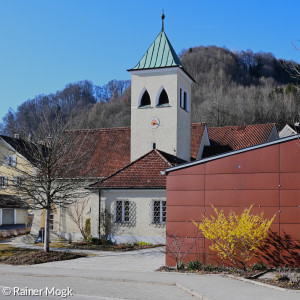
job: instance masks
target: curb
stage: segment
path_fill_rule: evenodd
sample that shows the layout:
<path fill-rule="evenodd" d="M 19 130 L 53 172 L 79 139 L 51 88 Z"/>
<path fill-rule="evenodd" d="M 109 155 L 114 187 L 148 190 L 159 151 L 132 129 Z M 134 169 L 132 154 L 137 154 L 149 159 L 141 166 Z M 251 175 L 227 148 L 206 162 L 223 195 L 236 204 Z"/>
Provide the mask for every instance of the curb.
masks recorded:
<path fill-rule="evenodd" d="M 291 291 L 295 291 L 293 290 L 286 289 L 272 285 L 257 281 L 244 278 L 238 277 L 236 277 L 232 275 L 226 275 L 229 277 L 233 279 L 234 279 L 249 283 L 261 286 L 266 287 L 277 290 L 284 292 Z"/>

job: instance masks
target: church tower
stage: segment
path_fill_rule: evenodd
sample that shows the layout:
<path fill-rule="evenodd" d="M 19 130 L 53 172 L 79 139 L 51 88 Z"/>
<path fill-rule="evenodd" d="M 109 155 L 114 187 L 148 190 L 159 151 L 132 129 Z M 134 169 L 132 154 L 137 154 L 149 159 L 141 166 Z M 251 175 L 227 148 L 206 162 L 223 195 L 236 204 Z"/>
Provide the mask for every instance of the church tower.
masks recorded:
<path fill-rule="evenodd" d="M 155 148 L 176 156 L 190 162 L 191 134 L 191 85 L 194 81 L 192 77 L 185 71 L 181 63 L 164 31 L 164 14 L 162 14 L 162 29 L 154 41 L 136 66 L 128 71 L 131 73 L 131 161 L 136 159 Z"/>

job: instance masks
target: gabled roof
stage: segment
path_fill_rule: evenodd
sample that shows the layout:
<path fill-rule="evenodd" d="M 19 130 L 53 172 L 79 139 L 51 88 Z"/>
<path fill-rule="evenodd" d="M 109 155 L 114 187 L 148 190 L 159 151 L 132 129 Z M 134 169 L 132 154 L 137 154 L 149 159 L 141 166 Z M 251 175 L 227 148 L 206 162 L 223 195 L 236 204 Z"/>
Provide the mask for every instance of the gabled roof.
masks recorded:
<path fill-rule="evenodd" d="M 265 143 L 269 141 L 273 130 L 276 130 L 276 127 L 274 123 L 269 123 L 267 124 L 260 124 L 248 125 L 236 126 L 214 127 L 208 127 L 208 133 L 211 144 L 211 146 L 218 147 L 218 146 L 224 149 L 229 148 L 232 150 L 236 150 L 253 146 L 259 144 Z"/>
<path fill-rule="evenodd" d="M 300 133 L 300 129 L 299 124 L 295 123 L 294 125 L 286 124 L 283 128 L 279 133 L 279 137 L 281 138 L 285 137 L 299 133 Z"/>
<path fill-rule="evenodd" d="M 140 189 L 142 188 L 151 189 L 156 188 L 154 189 L 166 188 L 166 177 L 160 173 L 167 168 L 172 167 L 174 160 L 174 156 L 163 152 L 156 149 L 149 152 L 126 166 L 110 176 L 101 181 L 90 186 L 90 187 L 95 188 L 108 188 L 117 189 L 136 188 Z"/>
<path fill-rule="evenodd" d="M 178 57 L 173 48 L 164 31 L 161 31 L 149 48 L 138 63 L 132 70 L 150 69 L 154 68 L 171 67 L 183 67 Z"/>
<path fill-rule="evenodd" d="M 19 198 L 15 196 L 11 195 L 0 194 L 0 208 L 29 208 L 29 206 Z"/>
<path fill-rule="evenodd" d="M 34 164 L 35 159 L 34 158 L 32 155 L 32 151 L 38 147 L 44 147 L 42 146 L 38 146 L 32 143 L 21 139 L 9 137 L 8 136 L 0 135 L 0 139 L 1 138 L 17 152 L 27 159 L 30 162 Z"/>
<path fill-rule="evenodd" d="M 206 125 L 206 123 L 192 123 L 191 126 L 191 156 L 192 160 L 196 160 L 199 150 L 201 142 Z"/>
<path fill-rule="evenodd" d="M 66 134 L 70 135 L 79 141 L 84 141 L 84 145 L 82 145 L 80 150 L 87 153 L 84 160 L 80 163 L 71 168 L 72 174 L 68 174 L 67 177 L 78 178 L 102 178 L 106 177 L 127 165 L 130 161 L 130 127 L 121 127 L 119 128 L 91 129 L 75 130 L 66 131 Z M 76 149 L 71 149 L 69 156 L 69 160 L 72 161 L 72 156 L 76 154 Z"/>

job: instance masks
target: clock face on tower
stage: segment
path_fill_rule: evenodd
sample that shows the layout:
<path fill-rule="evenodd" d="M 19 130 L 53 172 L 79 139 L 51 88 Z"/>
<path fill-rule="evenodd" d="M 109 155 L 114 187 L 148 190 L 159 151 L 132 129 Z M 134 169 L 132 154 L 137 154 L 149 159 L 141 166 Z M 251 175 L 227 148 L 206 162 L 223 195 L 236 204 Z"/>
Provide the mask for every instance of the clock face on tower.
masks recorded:
<path fill-rule="evenodd" d="M 156 127 L 157 129 L 160 123 L 159 119 L 156 117 L 152 117 L 151 119 L 150 117 L 149 124 L 150 128 L 156 129 Z"/>

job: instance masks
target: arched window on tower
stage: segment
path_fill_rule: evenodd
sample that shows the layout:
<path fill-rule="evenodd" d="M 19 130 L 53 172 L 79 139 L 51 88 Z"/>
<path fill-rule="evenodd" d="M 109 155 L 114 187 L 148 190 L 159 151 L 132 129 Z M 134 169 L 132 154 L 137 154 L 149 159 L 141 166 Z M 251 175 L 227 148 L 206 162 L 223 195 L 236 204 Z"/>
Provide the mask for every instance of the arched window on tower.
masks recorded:
<path fill-rule="evenodd" d="M 150 96 L 148 92 L 147 91 L 146 89 L 141 99 L 140 106 L 138 107 L 141 107 L 150 106 L 151 104 Z"/>
<path fill-rule="evenodd" d="M 167 94 L 164 88 L 161 92 L 161 93 L 159 97 L 158 106 L 163 105 L 168 105 L 169 103 L 169 99 Z"/>

